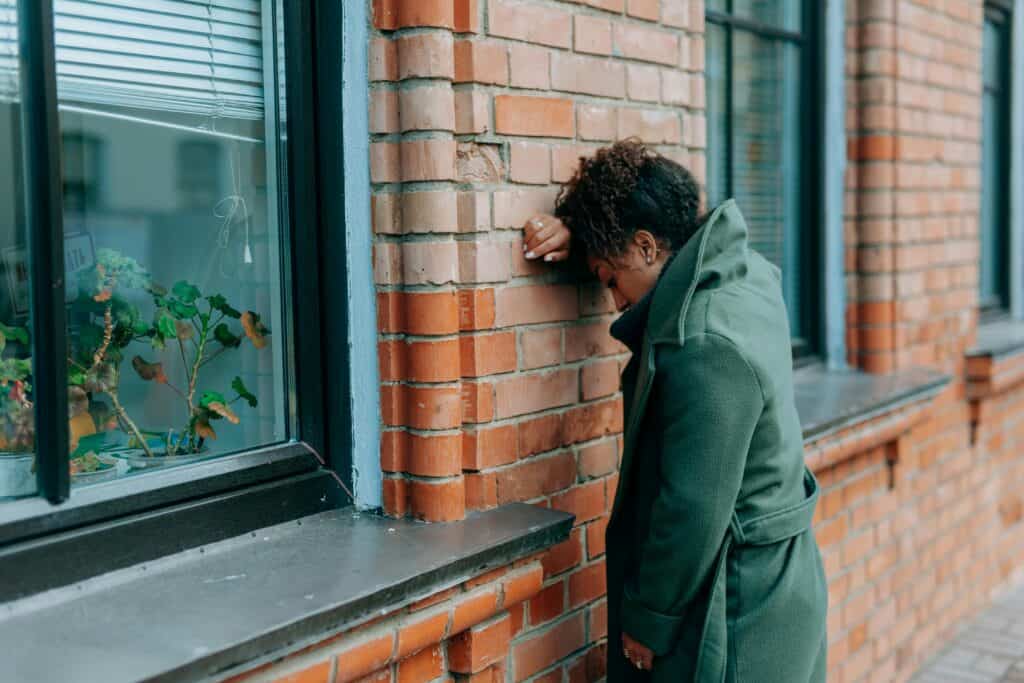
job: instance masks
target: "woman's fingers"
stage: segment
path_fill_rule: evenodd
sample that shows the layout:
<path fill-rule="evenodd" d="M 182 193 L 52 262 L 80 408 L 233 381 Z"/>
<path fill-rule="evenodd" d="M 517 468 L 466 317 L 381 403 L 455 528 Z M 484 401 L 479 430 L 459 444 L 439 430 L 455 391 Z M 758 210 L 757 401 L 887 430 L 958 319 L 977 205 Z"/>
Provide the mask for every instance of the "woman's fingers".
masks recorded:
<path fill-rule="evenodd" d="M 570 254 L 569 250 L 560 250 L 558 251 L 552 252 L 544 256 L 544 262 L 561 262 L 567 260 Z"/>
<path fill-rule="evenodd" d="M 567 236 L 562 234 L 558 231 L 553 231 L 551 234 L 538 240 L 534 240 L 534 243 L 527 243 L 527 249 L 526 258 L 529 259 L 539 258 L 555 252 L 564 250 L 567 245 Z"/>

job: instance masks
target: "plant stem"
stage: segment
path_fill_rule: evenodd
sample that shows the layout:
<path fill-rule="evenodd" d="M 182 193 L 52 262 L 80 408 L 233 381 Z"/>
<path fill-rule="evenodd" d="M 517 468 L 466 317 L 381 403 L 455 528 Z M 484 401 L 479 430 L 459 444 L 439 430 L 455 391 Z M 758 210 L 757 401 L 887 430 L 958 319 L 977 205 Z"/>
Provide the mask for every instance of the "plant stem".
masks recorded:
<path fill-rule="evenodd" d="M 119 419 L 127 426 L 129 431 L 139 442 L 147 457 L 153 457 L 153 454 L 141 431 L 128 415 L 125 409 L 119 401 L 116 390 L 107 392 L 111 399 L 116 413 Z"/>
<path fill-rule="evenodd" d="M 195 411 L 194 404 L 194 399 L 199 371 L 201 367 L 210 328 L 208 322 L 203 321 L 200 331 L 195 358 L 191 370 L 188 374 L 188 378 L 189 382 L 187 400 L 189 409 L 188 418 L 188 422 L 182 432 L 182 436 L 189 433 Z M 189 440 L 189 446 L 192 447 L 192 436 L 190 433 Z"/>

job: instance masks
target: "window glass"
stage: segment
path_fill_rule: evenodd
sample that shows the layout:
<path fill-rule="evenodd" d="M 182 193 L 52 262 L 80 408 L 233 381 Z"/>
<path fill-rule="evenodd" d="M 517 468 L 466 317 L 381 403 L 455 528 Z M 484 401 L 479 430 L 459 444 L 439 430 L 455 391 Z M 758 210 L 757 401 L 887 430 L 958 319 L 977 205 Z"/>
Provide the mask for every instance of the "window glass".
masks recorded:
<path fill-rule="evenodd" d="M 18 63 L 17 7 L 15 0 L 1 0 L 0 5 L 0 272 L 0 415 L 0 501 L 36 493 L 34 442 L 35 437 L 31 366 L 29 277 L 23 182 Z"/>
<path fill-rule="evenodd" d="M 1008 159 L 1009 139 L 1009 90 L 1008 86 L 1009 56 L 1008 23 L 1002 13 L 990 12 L 985 20 L 983 46 L 982 171 L 982 194 L 981 198 L 979 283 L 981 308 L 988 311 L 1003 310 L 1009 306 L 1008 235 L 1007 203 L 1009 192 L 1009 163 Z"/>
<path fill-rule="evenodd" d="M 782 269 L 784 291 L 794 341 L 800 345 L 807 332 L 802 307 L 807 294 L 801 286 L 804 246 L 801 188 L 802 184 L 801 105 L 801 48 L 799 43 L 762 34 L 725 23 L 709 23 L 707 43 L 707 88 L 709 140 L 708 159 L 708 195 L 713 204 L 733 196 L 747 219 L 751 246 Z"/>
<path fill-rule="evenodd" d="M 802 0 L 731 0 L 732 6 L 732 12 L 735 16 L 769 26 L 790 31 L 799 31 L 801 27 Z"/>
<path fill-rule="evenodd" d="M 280 247 L 285 227 L 278 221 L 277 86 L 273 81 L 280 70 L 273 16 L 265 16 L 261 0 L 163 1 L 156 3 L 55 0 L 57 79 L 64 172 L 65 239 L 67 246 L 69 377 L 73 397 L 71 466 L 74 486 L 204 460 L 285 440 L 288 436 Z"/>

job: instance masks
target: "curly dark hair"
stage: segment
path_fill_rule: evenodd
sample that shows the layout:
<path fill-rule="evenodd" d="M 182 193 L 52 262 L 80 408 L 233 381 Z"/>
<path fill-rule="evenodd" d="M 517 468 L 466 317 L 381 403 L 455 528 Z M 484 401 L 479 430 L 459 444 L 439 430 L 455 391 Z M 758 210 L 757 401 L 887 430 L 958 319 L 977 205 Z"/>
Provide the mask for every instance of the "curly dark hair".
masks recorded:
<path fill-rule="evenodd" d="M 622 256 L 637 229 L 647 229 L 670 251 L 676 252 L 700 227 L 700 187 L 691 173 L 681 165 L 651 150 L 635 139 L 628 139 L 601 149 L 591 158 L 581 158 L 579 167 L 572 178 L 562 189 L 557 199 L 555 214 L 570 229 L 574 241 L 581 249 L 574 247 L 572 252 L 603 258 Z"/>

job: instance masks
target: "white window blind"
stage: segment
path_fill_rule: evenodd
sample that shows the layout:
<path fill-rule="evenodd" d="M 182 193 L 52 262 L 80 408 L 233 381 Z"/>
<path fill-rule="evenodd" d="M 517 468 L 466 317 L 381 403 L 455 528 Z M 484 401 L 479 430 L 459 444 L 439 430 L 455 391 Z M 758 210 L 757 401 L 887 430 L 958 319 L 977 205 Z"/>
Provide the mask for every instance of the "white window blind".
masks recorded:
<path fill-rule="evenodd" d="M 107 109 L 116 107 L 257 120 L 263 117 L 261 0 L 54 0 L 58 94 L 61 102 Z M 0 0 L 0 97 L 12 97 L 17 91 L 17 44 L 15 0 Z"/>

